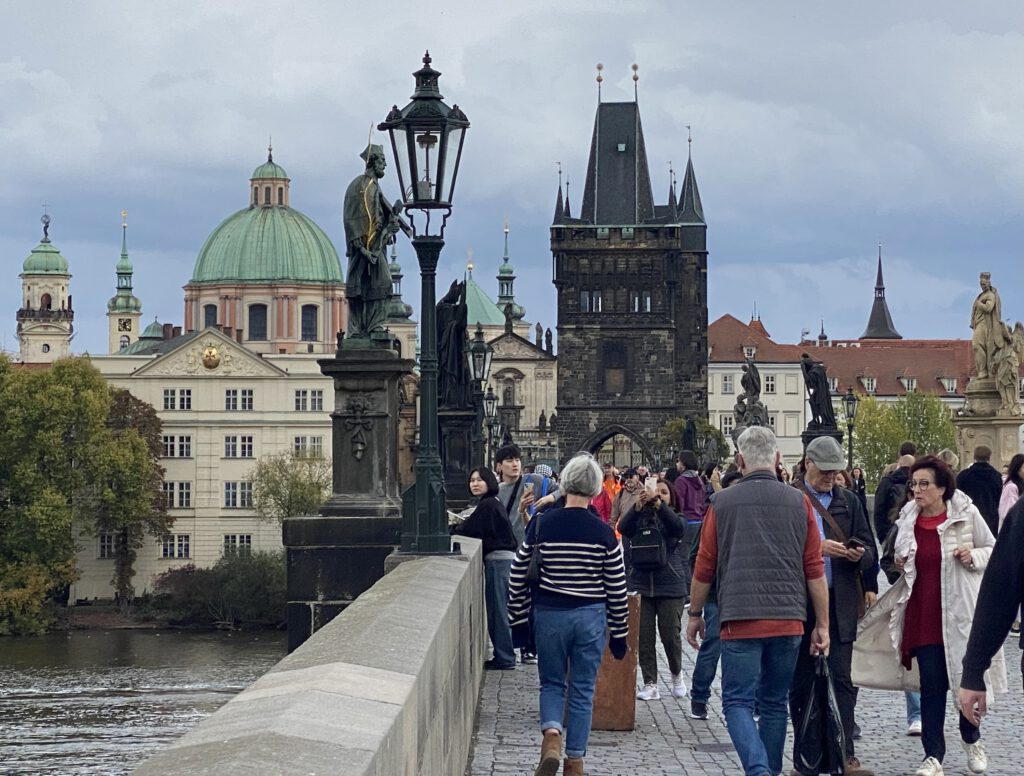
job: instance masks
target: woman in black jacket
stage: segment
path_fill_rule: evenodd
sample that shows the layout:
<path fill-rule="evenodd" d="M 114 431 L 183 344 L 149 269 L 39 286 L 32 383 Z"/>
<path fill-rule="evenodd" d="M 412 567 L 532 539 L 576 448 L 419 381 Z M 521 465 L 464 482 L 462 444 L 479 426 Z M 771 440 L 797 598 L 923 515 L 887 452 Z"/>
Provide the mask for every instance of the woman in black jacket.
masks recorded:
<path fill-rule="evenodd" d="M 867 503 L 866 482 L 861 467 L 854 467 L 852 471 L 852 486 L 850 489 L 856 493 L 865 511 L 865 514 L 869 514 L 867 508 Z M 883 542 L 885 537 L 877 537 L 879 542 Z"/>
<path fill-rule="evenodd" d="M 637 692 L 637 699 L 654 700 L 661 698 L 657 683 L 657 666 L 655 630 L 659 632 L 671 672 L 671 690 L 673 697 L 683 698 L 687 691 L 682 675 L 681 617 L 684 608 L 688 567 L 682 540 L 686 531 L 686 520 L 677 512 L 675 491 L 664 481 L 658 481 L 653 494 L 645 488 L 637 502 L 619 522 L 618 529 L 622 536 L 632 541 L 645 529 L 654 526 L 661 532 L 665 545 L 666 561 L 659 569 L 638 568 L 638 560 L 635 556 L 628 580 L 628 588 L 641 593 L 641 610 L 639 634 L 639 662 L 645 686 Z"/>
<path fill-rule="evenodd" d="M 493 648 L 493 658 L 485 662 L 485 670 L 515 670 L 516 662 L 508 616 L 508 593 L 510 569 L 515 556 L 516 544 L 505 508 L 497 498 L 498 483 L 494 474 L 489 468 L 482 466 L 471 470 L 469 485 L 470 492 L 480 499 L 478 506 L 462 524 L 455 527 L 454 533 L 482 540 L 484 557 L 486 609 L 488 632 Z"/>

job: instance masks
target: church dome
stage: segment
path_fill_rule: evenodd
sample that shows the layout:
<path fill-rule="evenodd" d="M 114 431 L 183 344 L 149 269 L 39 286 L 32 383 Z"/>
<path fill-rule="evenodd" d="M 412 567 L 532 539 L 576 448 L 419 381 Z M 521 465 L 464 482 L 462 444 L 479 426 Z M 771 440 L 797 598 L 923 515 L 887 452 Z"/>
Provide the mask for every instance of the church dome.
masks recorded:
<path fill-rule="evenodd" d="M 163 340 L 163 326 L 156 318 L 154 321 L 147 326 L 140 336 L 141 339 L 150 339 Z"/>
<path fill-rule="evenodd" d="M 24 274 L 43 275 L 69 275 L 69 264 L 56 247 L 46 240 L 33 249 L 22 265 Z"/>
<path fill-rule="evenodd" d="M 251 177 L 252 180 L 263 179 L 289 179 L 285 169 L 270 159 L 255 169 Z"/>

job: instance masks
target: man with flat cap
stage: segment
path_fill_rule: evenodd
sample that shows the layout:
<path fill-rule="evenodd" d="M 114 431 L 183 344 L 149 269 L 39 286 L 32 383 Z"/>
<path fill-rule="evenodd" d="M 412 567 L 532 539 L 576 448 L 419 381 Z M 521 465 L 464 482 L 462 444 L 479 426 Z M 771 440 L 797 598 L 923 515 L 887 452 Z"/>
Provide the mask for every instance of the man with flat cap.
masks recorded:
<path fill-rule="evenodd" d="M 862 574 L 872 569 L 877 556 L 874 540 L 867 518 L 857 494 L 835 484 L 836 473 L 845 469 L 846 461 L 841 447 L 833 437 L 819 435 L 809 443 L 805 451 L 805 474 L 793 484 L 808 496 L 814 511 L 820 536 L 829 596 L 830 647 L 828 661 L 846 741 L 846 759 L 845 776 L 872 776 L 872 771 L 862 767 L 854 752 L 854 716 L 856 696 L 851 677 L 852 655 L 858 620 L 864 611 L 865 599 Z M 815 676 L 815 663 L 809 648 L 815 622 L 814 611 L 809 606 L 803 644 L 799 652 L 790 692 L 790 714 L 796 731 L 799 727 L 809 690 Z M 798 768 L 793 774 L 805 776 Z"/>

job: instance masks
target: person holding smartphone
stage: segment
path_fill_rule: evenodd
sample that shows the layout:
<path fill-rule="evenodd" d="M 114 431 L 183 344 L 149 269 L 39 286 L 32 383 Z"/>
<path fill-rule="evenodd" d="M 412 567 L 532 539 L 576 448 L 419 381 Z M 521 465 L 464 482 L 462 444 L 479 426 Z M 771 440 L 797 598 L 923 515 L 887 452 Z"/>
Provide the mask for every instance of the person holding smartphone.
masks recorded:
<path fill-rule="evenodd" d="M 865 595 L 862 574 L 873 568 L 877 554 L 867 517 L 855 493 L 836 484 L 837 474 L 845 469 L 846 459 L 842 449 L 833 437 L 821 436 L 811 441 L 805 450 L 804 473 L 793 485 L 807 495 L 814 512 L 820 537 L 829 597 L 830 647 L 828 661 L 846 741 L 846 776 L 872 776 L 872 771 L 862 766 L 855 754 L 854 721 L 856 694 L 851 678 L 853 646 L 857 633 L 857 623 L 865 608 Z M 815 622 L 813 609 L 808 607 L 803 646 L 800 650 L 789 696 L 790 715 L 797 732 L 815 673 L 815 662 L 809 650 Z M 795 769 L 796 776 L 808 776 Z"/>

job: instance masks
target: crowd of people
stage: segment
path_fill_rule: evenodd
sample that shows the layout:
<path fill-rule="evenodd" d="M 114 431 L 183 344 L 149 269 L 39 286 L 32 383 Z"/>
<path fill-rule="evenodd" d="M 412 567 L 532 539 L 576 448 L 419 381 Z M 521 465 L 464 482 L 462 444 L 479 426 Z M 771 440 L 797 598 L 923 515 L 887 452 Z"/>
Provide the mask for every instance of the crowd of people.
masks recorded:
<path fill-rule="evenodd" d="M 1024 538 L 1024 455 L 1015 455 L 1002 474 L 990 465 L 991 450 L 979 445 L 971 465 L 958 472 L 955 454 L 922 455 L 907 441 L 875 488 L 871 513 L 863 470 L 847 471 L 842 447 L 830 435 L 814 438 L 793 470 L 784 467 L 772 431 L 752 426 L 739 437 L 733 464 L 700 466 L 693 451 L 682 450 L 674 467 L 658 472 L 641 465 L 621 472 L 584 452 L 572 457 L 557 476 L 543 464 L 524 474 L 521 452 L 512 444 L 496 451 L 496 472 L 482 466 L 472 471 L 469 486 L 479 505 L 453 531 L 483 540 L 488 631 L 493 651 L 487 670 L 516 670 L 517 662 L 538 663 L 541 753 L 535 776 L 583 774 L 597 674 L 606 646 L 616 660 L 627 655 L 628 594 L 639 596 L 638 661 L 642 682 L 635 695 L 641 701 L 657 700 L 665 689 L 676 699 L 689 698 L 690 717 L 708 720 L 712 686 L 720 666 L 722 715 L 746 776 L 781 775 L 788 723 L 794 724 L 793 776 L 834 772 L 807 758 L 801 730 L 822 660 L 827 665 L 837 709 L 842 772 L 848 776 L 873 776 L 855 753 L 860 734 L 856 713 L 859 686 L 904 691 L 908 736 L 920 737 L 923 759 L 914 776 L 942 776 L 945 753 L 944 724 L 949 692 L 959 690 L 958 727 L 968 771 L 984 774 L 989 760 L 981 741 L 981 721 L 996 693 L 1007 690 L 1002 645 L 1009 630 L 1019 631 L 1024 572 L 1021 549 Z M 688 690 L 683 670 L 683 636 L 697 652 Z M 671 675 L 658 679 L 657 645 L 660 639 Z M 888 582 L 880 596 L 879 580 L 883 572 Z"/>

